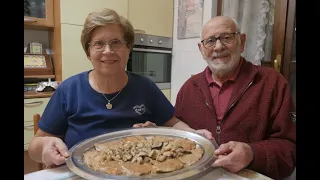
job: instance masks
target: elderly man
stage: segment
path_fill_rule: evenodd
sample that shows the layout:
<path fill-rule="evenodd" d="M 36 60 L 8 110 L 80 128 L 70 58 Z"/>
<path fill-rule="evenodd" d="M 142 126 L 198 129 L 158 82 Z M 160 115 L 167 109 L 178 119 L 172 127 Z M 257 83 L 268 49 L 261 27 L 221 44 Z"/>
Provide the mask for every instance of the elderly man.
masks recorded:
<path fill-rule="evenodd" d="M 215 152 L 218 158 L 214 164 L 216 166 L 222 166 L 226 169 L 232 172 L 237 172 L 245 168 L 249 168 L 273 178 L 280 179 L 290 176 L 294 169 L 296 164 L 296 139 L 295 108 L 290 93 L 290 86 L 284 77 L 273 69 L 268 67 L 258 66 L 246 61 L 241 55 L 245 48 L 246 35 L 241 33 L 238 23 L 230 18 L 222 16 L 218 16 L 208 21 L 203 27 L 201 41 L 198 46 L 201 53 L 208 66 L 204 71 L 192 77 L 185 82 L 178 94 L 175 106 L 176 110 L 176 117 L 195 129 L 208 129 L 212 134 L 220 146 Z"/>

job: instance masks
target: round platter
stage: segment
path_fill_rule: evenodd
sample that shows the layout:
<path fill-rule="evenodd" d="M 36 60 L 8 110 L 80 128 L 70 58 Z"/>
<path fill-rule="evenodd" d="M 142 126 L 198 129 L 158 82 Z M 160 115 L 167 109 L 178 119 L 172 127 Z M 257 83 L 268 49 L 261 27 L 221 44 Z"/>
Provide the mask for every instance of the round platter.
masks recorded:
<path fill-rule="evenodd" d="M 132 128 L 128 129 L 105 134 L 94 137 L 83 141 L 73 146 L 70 150 L 70 157 L 66 159 L 66 163 L 70 170 L 79 176 L 86 179 L 99 180 L 122 180 L 126 179 L 167 180 L 173 180 L 188 179 L 197 177 L 204 173 L 211 165 L 216 159 L 214 155 L 214 151 L 217 147 L 216 143 L 198 134 L 187 131 L 179 130 L 171 128 L 159 127 L 155 128 Z M 141 135 L 146 137 L 151 136 L 157 136 L 178 137 L 187 138 L 195 142 L 197 146 L 202 147 L 204 152 L 203 156 L 200 160 L 193 164 L 176 171 L 168 173 L 163 173 L 154 175 L 132 176 L 117 176 L 95 171 L 86 166 L 83 162 L 82 158 L 83 153 L 90 149 L 94 147 L 94 144 L 106 142 L 111 141 L 116 141 L 129 136 L 135 136 L 137 135 Z"/>

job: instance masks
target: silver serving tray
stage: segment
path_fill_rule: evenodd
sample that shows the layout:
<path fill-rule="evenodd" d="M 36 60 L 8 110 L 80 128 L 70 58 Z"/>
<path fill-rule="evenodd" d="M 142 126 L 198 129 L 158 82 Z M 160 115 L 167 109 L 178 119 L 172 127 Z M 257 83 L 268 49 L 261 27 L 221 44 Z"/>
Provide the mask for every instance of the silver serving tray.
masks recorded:
<path fill-rule="evenodd" d="M 202 176 L 211 165 L 216 159 L 214 155 L 214 150 L 218 148 L 216 142 L 209 140 L 202 136 L 198 134 L 187 131 L 179 130 L 173 128 L 159 127 L 150 127 L 146 128 L 132 128 L 128 129 L 105 134 L 94 137 L 83 141 L 73 146 L 70 150 L 70 157 L 66 159 L 66 163 L 70 170 L 79 176 L 86 179 L 99 180 L 114 180 L 137 179 L 144 179 L 149 180 L 153 179 L 160 180 L 174 180 L 187 179 L 194 178 Z M 186 166 L 182 169 L 172 172 L 153 175 L 133 176 L 117 176 L 95 171 L 86 166 L 83 162 L 82 157 L 83 153 L 92 148 L 95 143 L 99 143 L 111 141 L 115 141 L 128 136 L 133 136 L 135 135 L 142 135 L 146 137 L 151 136 L 184 137 L 194 141 L 199 146 L 203 148 L 204 154 L 202 158 L 197 162 L 190 166 Z"/>

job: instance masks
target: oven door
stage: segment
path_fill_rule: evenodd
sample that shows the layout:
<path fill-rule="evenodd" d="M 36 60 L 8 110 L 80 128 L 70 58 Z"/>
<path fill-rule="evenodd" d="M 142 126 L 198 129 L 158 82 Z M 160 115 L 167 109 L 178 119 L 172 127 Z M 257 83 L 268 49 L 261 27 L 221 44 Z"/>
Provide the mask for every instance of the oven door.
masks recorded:
<path fill-rule="evenodd" d="M 160 89 L 165 89 L 170 88 L 171 78 L 171 71 L 172 55 L 172 51 L 170 50 L 151 49 L 137 48 L 133 48 L 132 52 L 130 54 L 127 66 L 127 71 L 128 71 L 145 76 L 149 78 L 154 82 L 157 84 Z"/>

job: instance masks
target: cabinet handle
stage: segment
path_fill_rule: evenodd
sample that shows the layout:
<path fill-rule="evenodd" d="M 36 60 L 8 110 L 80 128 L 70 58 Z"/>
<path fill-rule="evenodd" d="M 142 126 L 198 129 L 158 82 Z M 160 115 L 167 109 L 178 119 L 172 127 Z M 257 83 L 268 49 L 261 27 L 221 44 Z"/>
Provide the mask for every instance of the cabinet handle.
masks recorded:
<path fill-rule="evenodd" d="M 29 128 L 34 127 L 34 124 L 27 124 L 29 125 L 24 125 L 24 128 Z"/>
<path fill-rule="evenodd" d="M 42 101 L 36 101 L 32 102 L 27 102 L 23 104 L 26 106 L 35 106 L 40 105 L 44 102 Z"/>
<path fill-rule="evenodd" d="M 31 22 L 29 23 L 38 22 L 36 20 L 28 19 L 29 18 L 24 18 L 24 22 Z"/>

